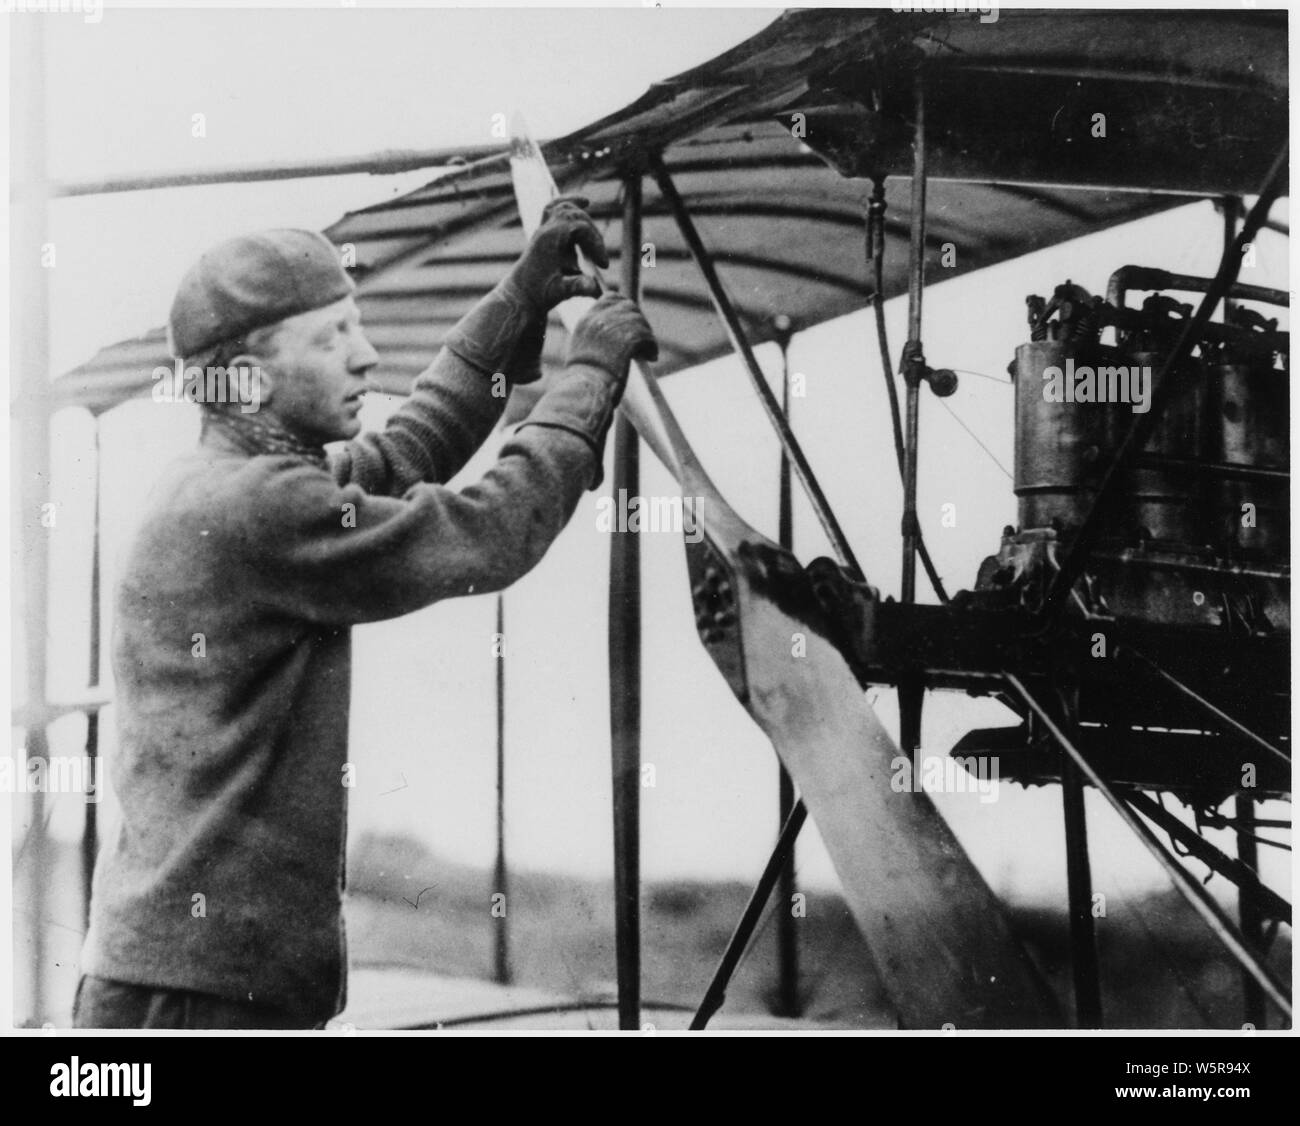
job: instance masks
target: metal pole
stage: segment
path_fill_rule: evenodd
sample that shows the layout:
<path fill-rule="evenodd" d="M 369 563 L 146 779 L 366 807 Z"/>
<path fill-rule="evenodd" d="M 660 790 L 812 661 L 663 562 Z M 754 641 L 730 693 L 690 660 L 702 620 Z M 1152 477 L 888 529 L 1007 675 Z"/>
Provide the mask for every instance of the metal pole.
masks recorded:
<path fill-rule="evenodd" d="M 1116 647 L 1114 655 L 1117 660 L 1139 664 L 1152 675 L 1161 680 L 1213 718 L 1272 757 L 1289 770 L 1291 763 L 1290 756 L 1226 713 L 1139 652 L 1126 645 Z"/>
<path fill-rule="evenodd" d="M 923 78 L 918 70 L 914 80 L 914 99 L 915 111 L 911 192 L 908 311 L 908 338 L 900 364 L 905 383 L 904 464 L 904 499 L 902 523 L 903 550 L 900 598 L 903 603 L 915 602 L 916 566 L 919 527 L 916 507 L 919 446 L 919 407 L 920 387 L 925 367 L 921 340 L 923 295 L 925 280 L 925 239 L 927 168 L 925 138 Z M 918 756 L 921 738 L 921 716 L 925 682 L 916 676 L 905 676 L 898 681 L 900 751 L 912 762 L 914 771 L 922 768 Z"/>
<path fill-rule="evenodd" d="M 863 573 L 831 508 L 758 363 L 740 320 L 723 287 L 711 257 L 703 243 L 685 205 L 661 159 L 657 156 L 651 158 L 650 167 L 664 200 L 672 212 L 680 232 L 706 284 L 716 312 L 723 323 L 733 348 L 740 357 L 784 451 L 788 456 L 839 561 L 859 580 L 863 580 Z"/>
<path fill-rule="evenodd" d="M 507 165 L 510 155 L 508 149 L 448 165 L 448 150 L 387 150 L 359 156 L 316 161 L 276 162 L 258 165 L 237 165 L 198 170 L 147 173 L 87 180 L 58 182 L 51 185 L 50 195 L 57 198 L 182 187 L 259 182 L 356 174 L 387 175 L 430 168 L 447 170 L 437 180 L 453 180 Z"/>
<path fill-rule="evenodd" d="M 762 874 L 730 939 L 703 999 L 690 1025 L 690 1030 L 702 1030 L 725 1001 L 726 988 L 751 938 L 782 869 L 791 854 L 796 839 L 807 817 L 806 808 L 801 800 L 795 804 L 780 833 L 777 844 Z"/>
<path fill-rule="evenodd" d="M 640 773 L 641 614 L 639 541 L 635 534 L 615 533 L 611 541 L 609 608 L 610 710 L 613 798 L 615 928 L 619 1029 L 636 1031 L 640 1026 L 640 875 L 639 850 Z M 639 171 L 625 176 L 620 282 L 624 294 L 637 301 L 640 293 L 642 179 Z M 639 492 L 639 436 L 621 411 L 615 421 L 613 490 L 615 496 L 636 496 Z"/>
<path fill-rule="evenodd" d="M 1102 1028 L 1102 1016 L 1099 961 L 1092 907 L 1092 889 L 1082 777 L 1074 763 L 1067 758 L 1062 761 L 1062 791 L 1067 860 L 1067 882 L 1070 919 L 1071 958 L 1077 1023 L 1080 1029 Z"/>
<path fill-rule="evenodd" d="M 13 192 L 11 210 L 12 371 L 20 389 L 14 412 L 13 467 L 21 494 L 20 532 L 15 547 L 22 552 L 20 564 L 25 636 L 25 678 L 27 705 L 34 719 L 26 732 L 25 758 L 48 760 L 46 712 L 49 529 L 42 520 L 43 505 L 50 501 L 49 308 L 48 273 L 42 258 L 48 239 L 46 163 L 46 93 L 43 18 L 27 18 L 11 21 L 12 100 L 10 110 Z M 26 876 L 20 889 L 16 886 L 15 969 L 26 961 L 28 1020 L 40 1023 L 46 1016 L 43 933 L 48 882 L 44 794 L 30 794 L 31 833 Z M 15 1021 L 22 1019 L 15 1004 Z"/>
<path fill-rule="evenodd" d="M 924 765 L 920 758 L 921 726 L 924 692 L 924 682 L 918 675 L 908 673 L 899 676 L 896 689 L 899 709 L 899 741 L 901 753 L 912 763 L 913 778 L 919 777 Z M 917 794 L 921 792 L 920 787 L 916 787 Z"/>
<path fill-rule="evenodd" d="M 1078 748 L 1072 743 L 1020 680 L 1012 673 L 1004 671 L 1002 675 L 1006 683 L 1038 718 L 1047 730 L 1166 871 L 1178 890 L 1242 967 L 1261 985 L 1265 994 L 1289 1020 L 1292 1014 L 1291 1000 L 1286 988 L 1248 946 L 1240 932 L 1201 884 L 1192 878 L 1180 864 L 1167 853 L 1153 833 L 1113 791 Z"/>
<path fill-rule="evenodd" d="M 799 1016 L 798 977 L 798 940 L 794 916 L 790 907 L 797 889 L 795 874 L 795 840 L 791 839 L 788 853 L 779 871 L 776 935 L 778 974 L 777 998 L 774 1010 L 777 1015 L 790 1017 Z M 782 449 L 779 472 L 778 542 L 782 548 L 793 550 L 793 522 L 790 460 Z M 789 317 L 777 318 L 776 341 L 781 349 L 783 386 L 782 405 L 786 418 L 790 416 L 790 374 L 788 352 L 792 329 Z M 796 797 L 794 783 L 784 765 L 778 762 L 778 825 L 784 826 L 788 822 L 795 807 Z"/>
<path fill-rule="evenodd" d="M 1140 791 L 1130 791 L 1124 795 L 1127 803 L 1183 847 L 1186 852 L 1207 866 L 1211 871 L 1222 875 L 1236 886 L 1243 896 L 1247 896 L 1260 913 L 1262 918 L 1272 918 L 1292 926 L 1293 911 L 1290 903 L 1262 882 L 1255 871 L 1248 868 L 1238 859 L 1233 859 L 1209 843 L 1195 830 L 1168 811 L 1158 802 Z"/>
<path fill-rule="evenodd" d="M 883 377 L 888 395 L 894 444 L 901 483 L 906 484 L 907 474 L 905 447 L 898 396 L 889 349 L 884 310 L 883 277 L 885 238 L 885 191 L 883 179 L 875 179 L 868 209 L 866 250 L 871 269 L 873 289 L 872 298 Z M 942 604 L 950 600 L 929 554 L 918 521 L 914 527 L 917 551 L 935 594 Z"/>
<path fill-rule="evenodd" d="M 506 858 L 505 827 L 505 688 L 504 595 L 498 593 L 496 601 L 496 631 L 500 647 L 498 652 L 495 676 L 497 737 L 496 762 L 496 853 L 493 878 L 494 892 L 503 895 L 508 905 L 508 870 Z M 507 985 L 511 980 L 509 955 L 508 907 L 506 912 L 495 919 L 493 961 L 495 982 Z"/>
<path fill-rule="evenodd" d="M 43 256 L 48 239 L 48 186 L 45 180 L 45 97 L 44 20 L 13 20 L 9 47 L 13 78 L 9 117 L 13 157 L 13 202 L 10 211 L 10 283 L 13 292 L 11 370 L 19 384 L 18 399 L 14 405 L 13 466 L 21 497 L 21 529 L 14 544 L 21 554 L 23 625 L 25 629 L 27 706 L 32 716 L 26 739 L 26 759 L 48 759 L 45 671 L 47 667 L 49 528 L 42 522 L 43 508 L 49 498 L 49 288 Z M 26 959 L 28 1022 L 45 1019 L 44 962 L 45 887 L 48 883 L 44 793 L 30 794 L 31 831 L 26 876 L 16 894 L 15 969 Z"/>
<path fill-rule="evenodd" d="M 101 469 L 102 454 L 98 417 L 92 414 L 94 457 L 94 487 L 90 602 L 88 687 L 92 690 L 100 685 L 101 643 Z M 81 854 L 85 923 L 89 926 L 90 904 L 94 869 L 98 848 L 97 802 L 86 801 Z M 92 706 L 87 712 L 86 755 L 91 778 L 95 777 L 99 759 L 100 708 Z"/>
<path fill-rule="evenodd" d="M 1247 823 L 1237 830 L 1237 853 L 1240 863 L 1254 873 L 1258 873 L 1258 846 L 1252 835 L 1249 823 L 1255 818 L 1256 802 L 1249 796 L 1240 792 L 1235 799 L 1235 812 L 1237 820 Z M 1262 957 L 1264 952 L 1263 929 L 1263 918 L 1258 906 L 1244 886 L 1238 890 L 1238 910 L 1241 929 L 1245 941 Z M 1259 1029 L 1267 1029 L 1268 1014 L 1263 991 L 1253 976 L 1243 968 L 1242 975 L 1243 1003 L 1243 1021 Z"/>
<path fill-rule="evenodd" d="M 925 142 L 923 79 L 918 71 L 914 81 L 915 100 L 914 155 L 911 190 L 908 335 L 902 365 L 906 388 L 904 459 L 904 490 L 902 582 L 901 600 L 906 603 L 915 602 L 915 573 L 917 542 L 917 472 L 919 432 L 919 395 L 924 365 L 921 340 L 923 295 L 925 280 L 925 245 L 927 168 Z"/>
<path fill-rule="evenodd" d="M 1100 1029 L 1103 1023 L 1100 984 L 1100 972 L 1092 903 L 1092 890 L 1083 779 L 1075 763 L 1062 752 L 1062 793 L 1066 850 L 1071 957 L 1077 1024 L 1080 1029 Z M 1077 714 L 1077 691 L 1062 694 L 1063 718 L 1069 730 L 1074 733 Z"/>

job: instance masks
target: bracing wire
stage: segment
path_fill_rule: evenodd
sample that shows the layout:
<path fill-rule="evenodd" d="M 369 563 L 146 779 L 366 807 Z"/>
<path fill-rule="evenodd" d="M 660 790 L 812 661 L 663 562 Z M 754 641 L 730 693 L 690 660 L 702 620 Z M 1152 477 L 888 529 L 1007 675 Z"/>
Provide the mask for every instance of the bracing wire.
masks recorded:
<path fill-rule="evenodd" d="M 943 399 L 938 399 L 940 404 L 967 434 L 971 437 L 1008 479 L 1014 480 L 1012 473 L 1008 470 L 985 443 L 978 436 Z"/>

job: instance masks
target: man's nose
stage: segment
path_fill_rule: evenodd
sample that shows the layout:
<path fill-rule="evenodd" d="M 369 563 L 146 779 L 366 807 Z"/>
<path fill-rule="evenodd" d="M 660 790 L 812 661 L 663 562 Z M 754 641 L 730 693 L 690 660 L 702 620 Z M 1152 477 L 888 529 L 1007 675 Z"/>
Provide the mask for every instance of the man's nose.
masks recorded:
<path fill-rule="evenodd" d="M 377 352 L 364 335 L 358 334 L 358 340 L 349 358 L 349 370 L 355 373 L 363 374 L 379 362 L 379 357 Z"/>

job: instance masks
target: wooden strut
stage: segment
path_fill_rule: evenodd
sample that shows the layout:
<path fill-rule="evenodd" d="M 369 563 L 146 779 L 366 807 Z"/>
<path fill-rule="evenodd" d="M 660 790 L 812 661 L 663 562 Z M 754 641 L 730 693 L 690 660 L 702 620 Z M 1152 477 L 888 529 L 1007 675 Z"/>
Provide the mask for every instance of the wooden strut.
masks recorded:
<path fill-rule="evenodd" d="M 907 476 L 907 462 L 898 396 L 889 348 L 884 309 L 884 282 L 883 278 L 885 239 L 885 186 L 883 177 L 874 180 L 867 213 L 866 250 L 871 273 L 872 289 L 871 304 L 873 309 L 883 382 L 887 393 L 893 438 L 900 480 L 906 488 Z M 912 525 L 916 538 L 916 549 L 936 597 L 942 603 L 948 603 L 950 599 L 929 553 L 918 519 Z"/>
<path fill-rule="evenodd" d="M 799 949 L 796 922 L 792 907 L 797 889 L 796 866 L 797 828 L 787 854 L 777 873 L 778 898 L 776 919 L 777 987 L 774 1010 L 779 1016 L 796 1017 L 802 1012 L 799 991 Z M 783 549 L 793 552 L 793 505 L 790 459 L 783 449 L 779 465 L 778 506 L 778 540 Z M 777 342 L 781 352 L 783 413 L 789 418 L 791 409 L 789 346 L 794 327 L 789 317 L 777 317 Z M 799 802 L 793 780 L 784 766 L 778 763 L 778 825 L 785 826 L 795 814 L 796 807 L 806 817 L 806 808 Z"/>
<path fill-rule="evenodd" d="M 27 190 L 10 205 L 14 291 L 12 359 L 18 388 L 13 436 L 22 454 L 19 462 L 20 514 L 16 527 L 22 546 L 21 588 L 24 625 L 26 707 L 32 715 L 25 733 L 23 771 L 31 761 L 49 759 L 48 724 L 51 718 L 47 698 L 50 530 L 40 520 L 50 497 L 49 270 L 42 268 L 42 244 L 48 239 L 45 20 L 21 19 L 12 22 L 13 91 L 26 93 L 23 112 L 12 114 L 14 175 L 26 182 Z M 30 819 L 27 854 L 15 858 L 14 895 L 23 908 L 14 914 L 14 968 L 26 964 L 28 971 L 15 977 L 27 983 L 26 1013 L 15 996 L 14 1020 L 39 1024 L 47 1018 L 45 929 L 50 896 L 49 865 L 52 859 L 46 826 L 49 810 L 45 794 L 37 789 L 22 812 Z"/>
<path fill-rule="evenodd" d="M 915 571 L 917 544 L 917 515 L 916 511 L 919 432 L 919 408 L 920 372 L 924 367 L 921 338 L 925 269 L 925 221 L 927 174 L 923 79 L 918 72 L 914 82 L 914 160 L 911 181 L 911 214 L 908 307 L 908 338 L 901 367 L 905 382 L 906 395 L 904 453 L 904 493 L 902 579 L 901 600 L 906 603 L 915 602 Z M 904 751 L 910 749 L 904 739 Z"/>
<path fill-rule="evenodd" d="M 640 878 L 640 791 L 641 609 L 639 536 L 626 534 L 612 536 L 608 601 L 611 759 L 613 802 L 615 930 L 619 1025 L 622 1030 L 638 1030 L 641 1018 Z M 640 296 L 641 176 L 633 174 L 626 177 L 621 260 L 623 292 L 635 300 Z M 639 496 L 639 437 L 625 415 L 620 414 L 614 423 L 614 495 Z"/>
<path fill-rule="evenodd" d="M 497 728 L 496 763 L 496 850 L 492 892 L 509 899 L 505 827 L 505 748 L 505 666 L 506 660 L 504 644 L 505 593 L 498 593 L 496 599 L 496 632 L 499 646 L 495 671 L 496 724 Z M 493 980 L 502 985 L 509 984 L 512 978 L 509 959 L 508 912 L 494 919 L 493 944 Z"/>
<path fill-rule="evenodd" d="M 1066 850 L 1067 893 L 1071 962 L 1077 1026 L 1082 1029 L 1097 1029 L 1103 1027 L 1100 972 L 1092 897 L 1092 885 L 1083 778 L 1076 764 L 1062 752 L 1061 779 L 1063 822 Z M 1063 721 L 1074 731 L 1078 713 L 1078 686 L 1071 685 L 1057 691 Z"/>
<path fill-rule="evenodd" d="M 191 170 L 180 170 L 57 182 L 50 186 L 50 197 L 60 198 L 184 187 L 263 182 L 360 174 L 390 175 L 423 170 L 442 171 L 439 182 L 480 174 L 506 164 L 509 152 L 497 151 L 474 159 L 447 164 L 448 150 L 387 150 L 360 156 L 308 161 L 274 162 L 256 165 L 240 165 Z"/>
<path fill-rule="evenodd" d="M 913 165 L 911 183 L 908 310 L 908 336 L 900 366 L 905 382 L 905 401 L 902 532 L 903 544 L 900 599 L 904 603 L 915 603 L 916 558 L 920 538 L 916 505 L 919 449 L 919 402 L 921 375 L 925 368 L 921 336 L 925 273 L 927 164 L 926 149 L 924 82 L 919 69 L 914 78 L 914 114 Z M 900 676 L 897 686 L 900 746 L 904 756 L 912 763 L 913 777 L 920 777 L 921 728 L 925 683 L 921 674 Z"/>
<path fill-rule="evenodd" d="M 751 940 L 773 888 L 792 859 L 798 835 L 807 817 L 806 806 L 800 801 L 793 807 L 783 823 L 777 844 L 741 916 L 690 1025 L 690 1030 L 703 1030 L 725 1001 L 727 986 Z"/>
<path fill-rule="evenodd" d="M 101 504 L 103 461 L 100 419 L 92 415 L 93 439 L 93 496 L 90 593 L 89 606 L 89 651 L 88 688 L 93 691 L 100 686 L 101 651 L 101 564 L 102 554 L 101 531 Z M 92 884 L 99 843 L 98 802 L 88 800 L 85 804 L 81 857 L 84 926 L 89 927 Z M 86 739 L 85 748 L 88 776 L 94 778 L 99 767 L 100 733 L 100 712 L 97 707 L 86 711 Z"/>

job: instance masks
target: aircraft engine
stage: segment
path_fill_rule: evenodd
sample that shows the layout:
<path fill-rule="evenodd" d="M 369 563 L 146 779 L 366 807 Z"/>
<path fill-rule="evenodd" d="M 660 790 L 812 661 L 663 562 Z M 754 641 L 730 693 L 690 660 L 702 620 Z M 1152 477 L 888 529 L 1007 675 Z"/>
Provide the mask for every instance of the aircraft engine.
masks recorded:
<path fill-rule="evenodd" d="M 1075 597 L 1078 609 L 1091 615 L 1214 628 L 1257 634 L 1289 629 L 1289 334 L 1250 308 L 1231 305 L 1225 321 L 1210 324 L 1185 361 L 1167 374 L 1172 391 L 1140 454 L 1127 470 L 1121 496 L 1105 515 L 1098 547 Z M 1030 339 L 1019 347 L 1009 368 L 1015 384 L 1015 488 L 1019 526 L 1005 528 L 1001 549 L 981 566 L 976 592 L 1033 606 L 1088 513 L 1128 428 L 1150 409 L 1162 366 L 1194 310 L 1163 291 L 1204 291 L 1210 281 L 1131 265 L 1112 274 L 1105 299 L 1067 281 L 1048 298 L 1028 296 Z M 1238 300 L 1283 302 L 1286 295 L 1240 284 L 1231 291 Z M 1127 306 L 1128 291 L 1151 291 L 1139 308 Z"/>

